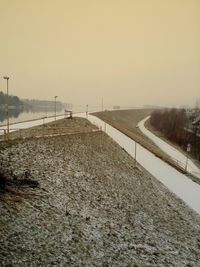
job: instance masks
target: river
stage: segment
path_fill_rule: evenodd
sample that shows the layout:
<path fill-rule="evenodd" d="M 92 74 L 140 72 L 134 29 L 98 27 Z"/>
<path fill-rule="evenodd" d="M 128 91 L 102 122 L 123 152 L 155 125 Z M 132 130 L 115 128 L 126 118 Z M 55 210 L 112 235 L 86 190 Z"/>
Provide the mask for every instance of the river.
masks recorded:
<path fill-rule="evenodd" d="M 10 124 L 17 123 L 18 123 L 22 121 L 26 121 L 30 120 L 39 119 L 46 117 L 50 117 L 55 115 L 55 111 L 54 110 L 50 111 L 29 111 L 23 111 L 21 112 L 17 110 L 10 110 L 9 113 L 10 114 L 9 119 Z M 7 118 L 4 111 L 4 114 L 1 109 L 0 112 L 0 126 L 6 125 L 7 121 Z M 64 113 L 64 110 L 60 110 L 62 111 L 57 111 L 56 114 L 59 115 Z"/>

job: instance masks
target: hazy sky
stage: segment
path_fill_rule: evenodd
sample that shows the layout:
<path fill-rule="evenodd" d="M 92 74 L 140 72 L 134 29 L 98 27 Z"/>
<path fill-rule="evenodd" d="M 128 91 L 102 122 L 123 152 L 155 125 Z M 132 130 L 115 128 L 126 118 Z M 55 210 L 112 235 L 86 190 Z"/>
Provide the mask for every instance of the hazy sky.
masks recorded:
<path fill-rule="evenodd" d="M 171 105 L 195 104 L 196 99 L 200 97 L 200 0 L 0 0 L 0 70 L 1 76 L 6 75 L 10 76 L 10 92 L 23 98 L 53 99 L 54 95 L 58 95 L 60 101 L 78 104 L 100 105 L 103 96 L 105 105 L 127 105 L 136 106 L 144 104 Z M 0 90 L 5 90 L 5 80 L 0 79 Z"/>

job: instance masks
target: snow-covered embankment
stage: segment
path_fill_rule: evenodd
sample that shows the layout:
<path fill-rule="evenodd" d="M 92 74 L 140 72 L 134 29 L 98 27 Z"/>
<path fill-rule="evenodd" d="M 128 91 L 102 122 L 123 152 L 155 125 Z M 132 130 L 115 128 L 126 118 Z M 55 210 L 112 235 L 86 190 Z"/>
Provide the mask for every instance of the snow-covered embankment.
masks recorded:
<path fill-rule="evenodd" d="M 157 157 L 152 153 L 138 144 L 137 143 L 136 152 L 136 158 L 139 163 L 154 176 L 166 186 L 174 193 L 179 197 L 193 209 L 200 214 L 200 185 L 194 182 L 185 175 L 181 173 L 168 164 L 163 161 Z M 119 131 L 104 122 L 98 118 L 91 115 L 89 115 L 88 118 L 91 122 L 99 126 L 122 147 L 133 157 L 135 157 L 135 142 L 131 139 Z"/>

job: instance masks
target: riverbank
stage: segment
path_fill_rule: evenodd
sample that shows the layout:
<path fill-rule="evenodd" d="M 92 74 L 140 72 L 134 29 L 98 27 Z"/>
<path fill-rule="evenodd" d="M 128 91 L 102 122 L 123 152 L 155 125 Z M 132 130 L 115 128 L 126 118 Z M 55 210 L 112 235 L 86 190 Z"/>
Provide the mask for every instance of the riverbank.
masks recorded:
<path fill-rule="evenodd" d="M 30 173 L 32 178 L 38 182 L 39 186 L 35 188 L 25 187 L 20 188 L 16 187 L 6 193 L 0 195 L 0 258 L 2 266 L 117 266 L 200 266 L 200 217 L 140 166 L 140 170 L 135 167 L 133 159 L 104 133 L 100 131 L 61 136 L 34 138 L 29 138 L 17 141 L 0 152 L 1 166 L 9 172 L 18 177 L 26 171 Z"/>
<path fill-rule="evenodd" d="M 183 154 L 185 155 L 189 155 L 188 156 L 200 169 L 200 162 L 198 160 L 193 157 L 191 156 L 193 155 L 186 153 L 188 152 L 184 150 L 183 147 L 182 147 L 166 138 L 164 135 L 164 134 L 157 130 L 151 125 L 150 120 L 147 120 L 145 123 L 145 127 L 155 135 L 170 145 L 174 147 Z"/>
<path fill-rule="evenodd" d="M 157 146 L 147 136 L 142 133 L 138 127 L 138 123 L 143 119 L 151 114 L 152 110 L 150 109 L 140 109 L 136 110 L 129 110 L 109 111 L 101 112 L 93 113 L 93 114 L 120 131 L 135 141 L 161 159 L 182 173 L 185 173 L 185 168 L 182 167 L 173 159 L 166 153 Z M 195 178 L 196 177 L 191 176 L 191 177 L 194 181 L 199 183 L 198 179 L 197 182 Z"/>
<path fill-rule="evenodd" d="M 194 182 L 200 184 L 200 169 L 199 162 L 198 162 L 191 158 L 189 154 L 183 150 L 179 145 L 174 144 L 162 136 L 158 131 L 154 132 L 152 127 L 149 121 L 149 119 L 141 121 L 140 123 L 140 127 L 139 127 L 143 134 L 144 134 L 155 143 L 158 147 L 164 151 L 182 167 L 182 168 L 187 169 L 187 176 L 191 178 Z M 147 127 L 145 126 L 148 125 Z"/>
<path fill-rule="evenodd" d="M 36 126 L 33 126 L 29 128 L 27 128 L 26 124 L 28 123 L 24 122 L 20 123 L 16 125 L 15 126 L 15 131 L 11 132 L 10 131 L 9 138 L 11 140 L 22 139 L 31 138 L 38 137 L 36 138 L 44 137 L 61 135 L 65 135 L 79 133 L 95 131 L 99 130 L 97 128 L 97 127 L 90 123 L 86 120 L 82 118 L 78 118 L 76 117 L 72 119 L 70 118 L 61 119 L 57 118 L 56 122 L 53 117 L 48 123 L 42 120 L 36 121 Z M 2 140 L 6 139 L 4 135 L 0 135 L 0 140 Z M 28 121 L 29 124 L 29 122 L 34 124 L 34 120 L 30 121 Z"/>

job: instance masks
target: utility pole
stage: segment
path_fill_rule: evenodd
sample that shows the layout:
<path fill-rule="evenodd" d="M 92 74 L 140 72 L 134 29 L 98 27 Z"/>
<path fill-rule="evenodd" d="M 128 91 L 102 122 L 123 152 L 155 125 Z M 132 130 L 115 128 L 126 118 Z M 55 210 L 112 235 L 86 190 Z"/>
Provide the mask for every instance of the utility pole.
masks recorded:
<path fill-rule="evenodd" d="M 135 140 L 135 166 L 136 168 L 137 158 L 137 142 Z M 137 128 L 140 126 L 136 125 L 136 129 Z"/>
<path fill-rule="evenodd" d="M 9 100 L 8 87 L 8 83 L 9 77 L 7 76 L 2 77 L 7 81 L 7 105 L 5 106 L 7 106 L 6 110 L 7 116 L 7 138 L 9 141 Z"/>
<path fill-rule="evenodd" d="M 186 159 L 185 172 L 187 173 L 188 160 L 188 156 L 186 154 Z"/>
<path fill-rule="evenodd" d="M 102 113 L 103 111 L 103 96 L 102 99 L 102 104 L 101 102 L 102 109 Z"/>
<path fill-rule="evenodd" d="M 86 106 L 86 118 L 88 118 L 88 103 Z"/>
<path fill-rule="evenodd" d="M 135 168 L 136 166 L 136 162 L 137 162 L 136 158 L 137 150 L 137 144 L 135 140 Z"/>
<path fill-rule="evenodd" d="M 188 160 L 188 154 L 186 154 L 186 160 L 185 171 L 187 174 Z M 191 151 L 191 144 L 187 144 L 187 153 L 190 153 Z"/>
<path fill-rule="evenodd" d="M 59 96 L 54 96 L 55 100 L 55 122 L 56 120 L 56 98 Z"/>

